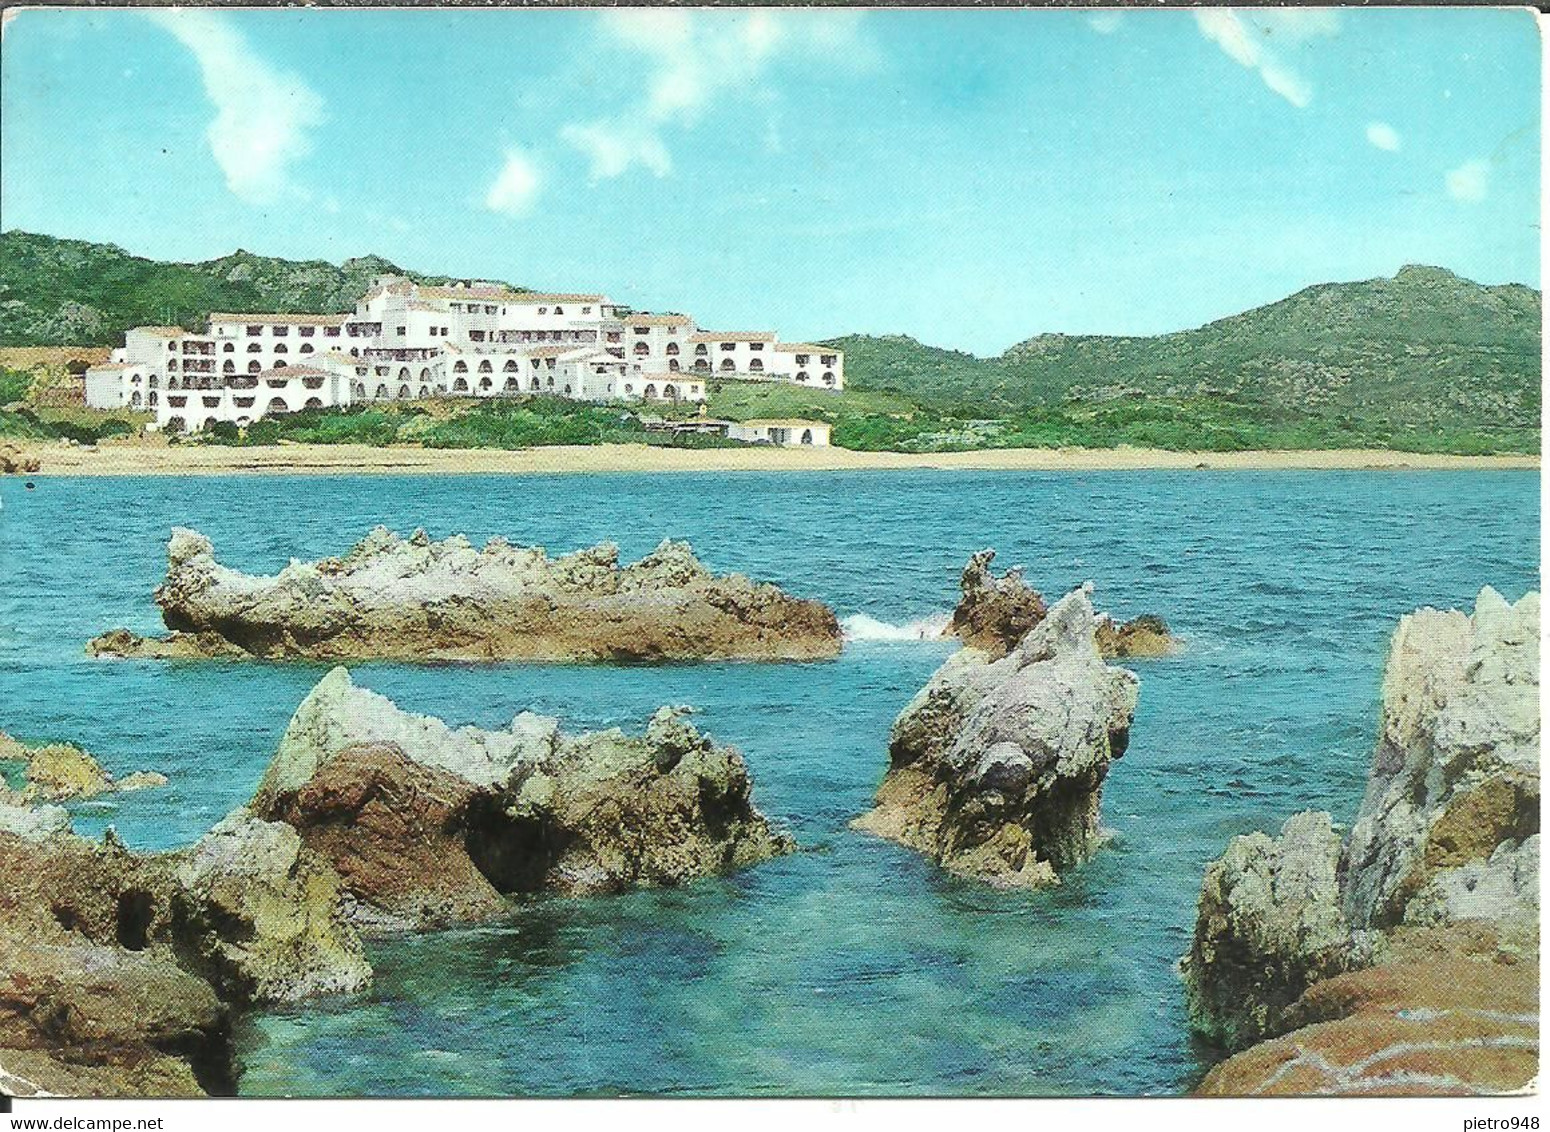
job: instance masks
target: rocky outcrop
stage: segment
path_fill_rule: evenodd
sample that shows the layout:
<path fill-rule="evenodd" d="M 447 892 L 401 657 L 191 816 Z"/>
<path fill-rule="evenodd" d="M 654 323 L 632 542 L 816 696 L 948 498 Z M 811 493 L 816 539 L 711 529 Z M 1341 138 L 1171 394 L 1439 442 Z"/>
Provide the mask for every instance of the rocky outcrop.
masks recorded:
<path fill-rule="evenodd" d="M 1359 815 L 1342 844 L 1325 814 L 1299 814 L 1274 841 L 1259 834 L 1236 839 L 1206 873 L 1192 951 L 1182 962 L 1193 1023 L 1199 1031 L 1231 1049 L 1250 1048 L 1218 1066 L 1201 1086 L 1208 1093 L 1369 1092 L 1495 1092 L 1523 1088 L 1532 1077 L 1537 1057 L 1538 856 L 1539 839 L 1538 594 L 1531 593 L 1512 607 L 1489 587 L 1480 593 L 1473 615 L 1424 609 L 1401 620 L 1385 668 L 1379 739 Z"/>
<path fill-rule="evenodd" d="M 110 833 L 99 843 L 74 835 L 58 806 L 0 807 L 0 999 L 0 1088 L 15 1095 L 170 1096 L 230 1093 L 234 1088 L 231 1036 L 233 1010 L 251 1002 L 282 1000 L 361 985 L 369 975 L 359 942 L 337 903 L 338 880 L 324 862 L 299 848 L 289 862 L 275 847 L 295 833 L 245 817 L 226 820 L 194 850 L 162 854 L 131 853 Z"/>
<path fill-rule="evenodd" d="M 142 637 L 121 627 L 102 634 L 88 642 L 86 649 L 88 656 L 130 659 L 182 660 L 243 659 L 252 656 L 246 650 L 228 641 L 217 632 L 182 633 L 173 632 L 161 637 Z"/>
<path fill-rule="evenodd" d="M 621 567 L 617 547 L 609 543 L 551 560 L 542 548 L 516 547 L 497 537 L 478 550 L 460 535 L 435 543 L 420 530 L 407 540 L 379 527 L 344 557 L 292 563 L 274 577 L 248 576 L 217 563 L 210 541 L 196 532 L 176 528 L 169 544 L 167 576 L 154 595 L 173 638 L 149 642 L 119 629 L 96 639 L 90 647 L 98 656 L 231 655 L 209 635 L 247 655 L 270 659 L 515 659 L 560 662 L 642 662 L 713 659 L 802 660 L 834 657 L 841 648 L 841 630 L 831 609 L 737 574 L 712 575 L 683 543 L 665 542 L 640 561 Z"/>
<path fill-rule="evenodd" d="M 35 456 L 26 453 L 12 445 L 0 445 L 0 475 L 11 474 L 33 473 L 40 470 L 42 462 Z"/>
<path fill-rule="evenodd" d="M 1059 873 L 1085 860 L 1098 842 L 1101 787 L 1112 760 L 1124 753 L 1140 687 L 1133 673 L 1105 665 L 1095 646 L 1093 612 L 1086 589 L 1067 594 L 1005 657 L 968 646 L 947 661 L 894 722 L 890 746 L 891 766 L 878 792 L 875 809 L 853 822 L 855 827 L 918 849 L 951 871 L 1002 886 L 1037 886 L 1057 881 Z"/>
<path fill-rule="evenodd" d="M 23 804 L 38 800 L 53 802 L 92 797 L 114 791 L 129 791 L 167 784 L 166 778 L 155 772 L 135 772 L 117 781 L 90 754 L 72 744 L 27 745 L 0 731 L 0 764 L 8 764 L 15 768 L 23 780 L 22 790 L 11 793 L 11 802 Z M 8 790 L 0 780 L 0 789 Z"/>
<path fill-rule="evenodd" d="M 990 569 L 997 552 L 990 548 L 972 554 L 960 578 L 961 598 L 943 635 L 963 640 L 964 644 L 998 658 L 1006 655 L 1045 618 L 1049 610 L 1042 595 L 1025 582 L 1023 567 L 1014 567 L 998 577 Z M 1162 618 L 1146 614 L 1121 624 L 1106 614 L 1094 618 L 1094 630 L 1100 655 L 1107 659 L 1163 657 L 1178 647 Z"/>
<path fill-rule="evenodd" d="M 639 739 L 614 730 L 568 736 L 553 719 L 522 712 L 506 730 L 454 729 L 437 719 L 403 712 L 387 698 L 354 686 L 346 669 L 336 668 L 316 686 L 294 715 L 251 806 L 257 815 L 291 824 L 307 845 L 331 861 L 354 899 L 357 921 L 370 926 L 427 927 L 490 919 L 507 913 L 511 895 L 546 892 L 574 895 L 615 892 L 638 886 L 675 885 L 763 860 L 795 847 L 752 806 L 747 768 L 737 751 L 716 746 L 687 723 L 680 709 L 660 709 Z"/>

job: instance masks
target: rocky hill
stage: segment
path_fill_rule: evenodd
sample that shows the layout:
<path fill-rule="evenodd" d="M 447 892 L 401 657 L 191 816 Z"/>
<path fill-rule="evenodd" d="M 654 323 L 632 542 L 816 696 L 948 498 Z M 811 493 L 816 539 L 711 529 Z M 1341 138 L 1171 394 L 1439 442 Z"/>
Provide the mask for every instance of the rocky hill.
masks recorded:
<path fill-rule="evenodd" d="M 297 261 L 256 255 L 242 250 L 201 263 L 166 263 L 135 256 L 115 246 L 15 231 L 0 232 L 0 346 L 120 345 L 124 330 L 134 325 L 200 325 L 212 310 L 318 313 L 350 309 L 374 276 L 386 273 L 401 274 L 425 283 L 449 283 L 451 278 L 409 272 L 379 256 L 352 257 L 338 266 L 321 260 Z"/>

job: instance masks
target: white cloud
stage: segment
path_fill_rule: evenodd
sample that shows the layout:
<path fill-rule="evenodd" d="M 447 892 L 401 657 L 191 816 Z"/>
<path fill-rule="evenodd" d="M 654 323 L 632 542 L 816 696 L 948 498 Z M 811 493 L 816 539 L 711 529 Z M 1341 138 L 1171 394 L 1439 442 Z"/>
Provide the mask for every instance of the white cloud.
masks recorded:
<path fill-rule="evenodd" d="M 1397 131 L 1389 124 L 1382 122 L 1372 122 L 1366 128 L 1366 139 L 1376 148 L 1390 152 L 1397 152 L 1401 147 L 1401 138 Z"/>
<path fill-rule="evenodd" d="M 1226 9 L 1196 9 L 1193 14 L 1200 32 L 1240 65 L 1257 72 L 1267 88 L 1300 109 L 1311 104 L 1314 92 L 1308 80 L 1279 54 L 1278 47 L 1294 48 L 1310 41 L 1335 35 L 1340 29 L 1340 13 L 1324 9 L 1256 9 L 1251 12 Z"/>
<path fill-rule="evenodd" d="M 1118 31 L 1123 21 L 1123 13 L 1115 10 L 1099 10 L 1088 15 L 1087 23 L 1092 30 L 1100 34 L 1108 35 Z"/>
<path fill-rule="evenodd" d="M 323 101 L 296 73 L 274 68 L 259 56 L 222 14 L 194 9 L 159 9 L 146 11 L 145 16 L 173 35 L 192 53 L 200 69 L 205 90 L 217 113 L 206 131 L 212 154 L 224 174 L 229 189 L 240 198 L 254 204 L 272 203 L 290 188 L 288 166 L 311 151 L 309 131 L 323 121 Z"/>
<path fill-rule="evenodd" d="M 1474 159 L 1445 174 L 1445 184 L 1448 194 L 1458 200 L 1471 203 L 1482 201 L 1487 197 L 1490 171 L 1490 164 L 1484 159 Z"/>
<path fill-rule="evenodd" d="M 758 100 L 766 94 L 760 82 L 776 62 L 804 61 L 822 66 L 863 65 L 870 60 L 870 47 L 860 33 L 861 12 L 832 9 L 799 11 L 698 11 L 659 9 L 611 9 L 600 14 L 598 27 L 604 42 L 641 56 L 647 72 L 640 84 L 644 96 L 617 116 L 568 124 L 559 132 L 562 139 L 588 157 L 593 180 L 617 177 L 638 166 L 660 177 L 672 171 L 672 159 L 665 136 L 670 129 L 692 129 L 710 106 L 725 99 Z"/>
<path fill-rule="evenodd" d="M 540 173 L 533 159 L 519 147 L 511 147 L 506 150 L 504 164 L 487 192 L 485 204 L 489 210 L 520 217 L 529 211 L 539 192 L 541 183 Z"/>

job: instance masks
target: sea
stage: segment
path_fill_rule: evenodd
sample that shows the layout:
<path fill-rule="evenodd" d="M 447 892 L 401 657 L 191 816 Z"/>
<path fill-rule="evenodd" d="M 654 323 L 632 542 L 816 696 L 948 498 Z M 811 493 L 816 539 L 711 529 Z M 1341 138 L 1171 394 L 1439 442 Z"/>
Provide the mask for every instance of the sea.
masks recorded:
<path fill-rule="evenodd" d="M 907 1096 L 1166 1095 L 1188 1091 L 1220 1054 L 1190 1036 L 1176 962 L 1189 946 L 1202 870 L 1236 834 L 1274 830 L 1300 809 L 1328 809 L 1342 825 L 1356 814 L 1373 747 L 1386 642 L 1400 615 L 1421 606 L 1468 607 L 1486 583 L 1513 600 L 1539 585 L 1540 488 L 1536 471 L 1092 471 L 920 471 L 517 476 L 257 476 L 0 479 L 0 727 L 22 738 L 76 741 L 117 774 L 148 768 L 168 775 L 167 787 L 72 805 L 77 830 L 153 851 L 186 845 L 251 795 L 294 709 L 326 669 L 313 663 L 92 661 L 82 646 L 104 629 L 160 630 L 153 597 L 174 525 L 210 535 L 223 562 L 256 573 L 345 550 L 375 526 L 543 545 L 554 555 L 611 539 L 632 559 L 666 538 L 687 539 L 712 569 L 743 572 L 832 605 L 848 632 L 843 656 L 827 663 L 600 666 L 359 663 L 354 681 L 454 724 L 502 727 L 524 709 L 559 716 L 567 729 L 641 728 L 658 704 L 692 704 L 701 729 L 745 752 L 758 806 L 798 838 L 796 854 L 684 887 L 603 898 L 531 900 L 495 926 L 369 941 L 376 979 L 366 993 L 248 1014 L 239 1025 L 242 1094 L 311 1096 Z M 989 546 L 1051 598 L 1091 581 L 1096 605 L 1120 618 L 1156 612 L 1184 642 L 1178 656 L 1132 663 L 1142 686 L 1130 747 L 1111 769 L 1101 807 L 1109 842 L 1052 890 L 1007 893 L 946 875 L 920 855 L 849 829 L 883 778 L 891 720 L 955 647 L 939 638 L 968 555 Z"/>

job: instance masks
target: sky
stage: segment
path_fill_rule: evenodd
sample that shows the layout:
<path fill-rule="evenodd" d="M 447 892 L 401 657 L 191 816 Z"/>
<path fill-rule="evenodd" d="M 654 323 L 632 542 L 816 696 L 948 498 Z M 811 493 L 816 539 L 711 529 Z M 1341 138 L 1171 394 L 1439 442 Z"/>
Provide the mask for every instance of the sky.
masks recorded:
<path fill-rule="evenodd" d="M 1439 264 L 1480 282 L 1539 285 L 1540 45 L 1532 13 L 1481 9 L 1114 11 L 1030 10 L 9 10 L 0 47 L 0 226 L 104 242 L 156 259 L 200 260 L 234 251 L 335 261 L 375 252 L 409 269 L 562 291 L 597 290 L 640 309 L 685 311 L 711 329 L 776 329 L 788 340 L 888 332 L 988 355 L 1039 332 L 1153 334 L 1197 325 L 1324 281 L 1391 275 L 1405 263 Z"/>

